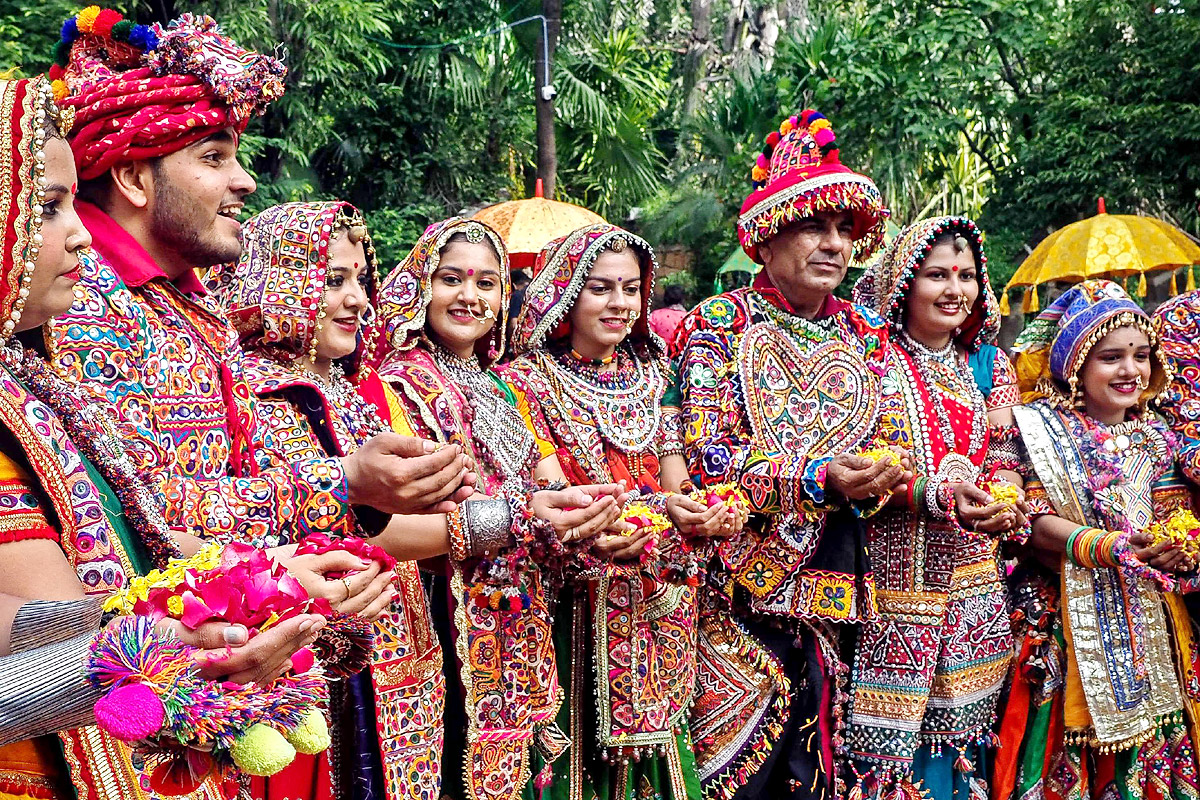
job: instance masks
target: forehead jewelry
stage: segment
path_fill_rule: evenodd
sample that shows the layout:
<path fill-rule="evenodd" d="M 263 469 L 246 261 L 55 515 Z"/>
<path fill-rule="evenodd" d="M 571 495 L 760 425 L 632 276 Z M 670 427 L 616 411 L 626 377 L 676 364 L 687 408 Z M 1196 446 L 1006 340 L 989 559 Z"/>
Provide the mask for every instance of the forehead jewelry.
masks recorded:
<path fill-rule="evenodd" d="M 485 234 L 483 227 L 477 223 L 470 223 L 465 227 L 464 234 L 468 242 L 473 244 L 477 244 L 483 241 Z"/>
<path fill-rule="evenodd" d="M 623 252 L 626 248 L 628 244 L 627 240 L 622 236 L 617 236 L 612 239 L 609 247 L 613 252 L 618 253 Z"/>

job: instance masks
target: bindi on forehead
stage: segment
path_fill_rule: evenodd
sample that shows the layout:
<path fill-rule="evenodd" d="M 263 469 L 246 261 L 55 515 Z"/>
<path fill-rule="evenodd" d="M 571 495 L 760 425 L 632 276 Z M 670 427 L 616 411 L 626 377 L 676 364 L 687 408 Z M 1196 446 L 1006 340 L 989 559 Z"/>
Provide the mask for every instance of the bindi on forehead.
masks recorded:
<path fill-rule="evenodd" d="M 472 269 L 468 269 L 467 271 L 467 275 L 469 276 L 473 276 L 476 272 Z"/>

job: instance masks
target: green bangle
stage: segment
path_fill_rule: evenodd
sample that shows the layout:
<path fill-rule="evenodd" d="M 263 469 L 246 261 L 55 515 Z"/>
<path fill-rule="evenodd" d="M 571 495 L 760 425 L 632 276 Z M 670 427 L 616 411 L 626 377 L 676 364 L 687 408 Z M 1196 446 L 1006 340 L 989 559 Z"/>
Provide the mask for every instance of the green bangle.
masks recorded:
<path fill-rule="evenodd" d="M 1090 526 L 1085 525 L 1081 525 L 1074 530 L 1068 537 L 1066 545 L 1066 554 L 1069 561 L 1076 566 L 1081 566 L 1075 556 L 1074 547 L 1077 537 L 1082 533 L 1090 529 Z"/>

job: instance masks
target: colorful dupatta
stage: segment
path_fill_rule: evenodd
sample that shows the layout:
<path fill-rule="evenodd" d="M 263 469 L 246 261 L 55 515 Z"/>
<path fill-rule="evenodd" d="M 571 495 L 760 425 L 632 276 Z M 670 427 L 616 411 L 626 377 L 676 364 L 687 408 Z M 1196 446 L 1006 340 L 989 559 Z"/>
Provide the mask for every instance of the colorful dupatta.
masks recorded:
<path fill-rule="evenodd" d="M 696 588 L 664 581 L 657 566 L 608 566 L 599 577 L 579 581 L 579 587 L 560 596 L 559 624 L 568 631 L 557 631 L 565 646 L 559 650 L 569 691 L 568 721 L 573 744 L 567 781 L 555 784 L 552 795 L 569 798 L 606 790 L 609 797 L 622 798 L 648 780 L 662 796 L 676 799 L 699 795 L 688 743 L 679 741 L 695 685 Z M 521 398 L 522 408 L 533 427 L 556 444 L 558 459 L 574 484 L 607 483 L 622 479 L 647 493 L 660 493 L 659 458 L 668 453 L 682 454 L 677 410 L 662 407 L 671 372 L 662 354 L 663 345 L 639 317 L 629 343 L 621 343 L 614 372 L 607 375 L 592 374 L 562 354 L 548 349 L 545 337 L 559 340 L 549 348 L 561 351 L 570 332 L 566 320 L 599 254 L 633 247 L 641 267 L 643 313 L 653 285 L 653 250 L 641 238 L 609 224 L 592 225 L 550 242 L 538 256 L 513 338 L 513 349 L 522 354 L 502 372 Z M 589 720 L 595 719 L 598 730 L 587 730 Z"/>
<path fill-rule="evenodd" d="M 526 490 L 540 457 L 533 437 L 516 411 L 511 393 L 487 367 L 503 352 L 505 320 L 509 293 L 507 252 L 496 232 L 479 222 L 454 217 L 429 227 L 403 262 L 387 276 L 380 293 L 381 328 L 384 338 L 378 357 L 380 377 L 396 389 L 392 410 L 393 424 L 403 432 L 460 445 L 476 459 L 483 493 L 497 498 Z M 470 565 L 451 560 L 449 583 L 450 639 L 455 650 L 464 696 L 466 720 L 463 784 L 469 800 L 516 800 L 531 777 L 530 746 L 534 746 L 551 761 L 562 752 L 564 736 L 553 723 L 560 699 L 544 578 L 537 569 L 522 570 L 523 590 L 533 602 L 525 612 L 513 613 L 482 607 L 473 601 L 465 585 Z M 461 359 L 433 344 L 426 331 L 425 316 L 432 293 L 431 280 L 447 242 L 459 232 L 473 242 L 488 241 L 497 253 L 503 277 L 503 300 L 491 333 L 479 340 L 475 359 Z M 447 731 L 448 742 L 459 739 Z"/>

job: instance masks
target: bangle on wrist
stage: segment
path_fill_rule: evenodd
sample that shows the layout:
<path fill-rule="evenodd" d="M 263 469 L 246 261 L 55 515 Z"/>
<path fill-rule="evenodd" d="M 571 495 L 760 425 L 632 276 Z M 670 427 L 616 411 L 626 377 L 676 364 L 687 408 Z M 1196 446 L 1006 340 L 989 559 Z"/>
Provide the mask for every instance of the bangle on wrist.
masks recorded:
<path fill-rule="evenodd" d="M 512 515 L 507 500 L 500 498 L 489 498 L 481 500 L 470 501 L 464 504 L 465 528 L 468 533 L 469 551 L 472 556 L 479 557 L 494 553 L 511 545 L 513 540 L 512 533 Z"/>

